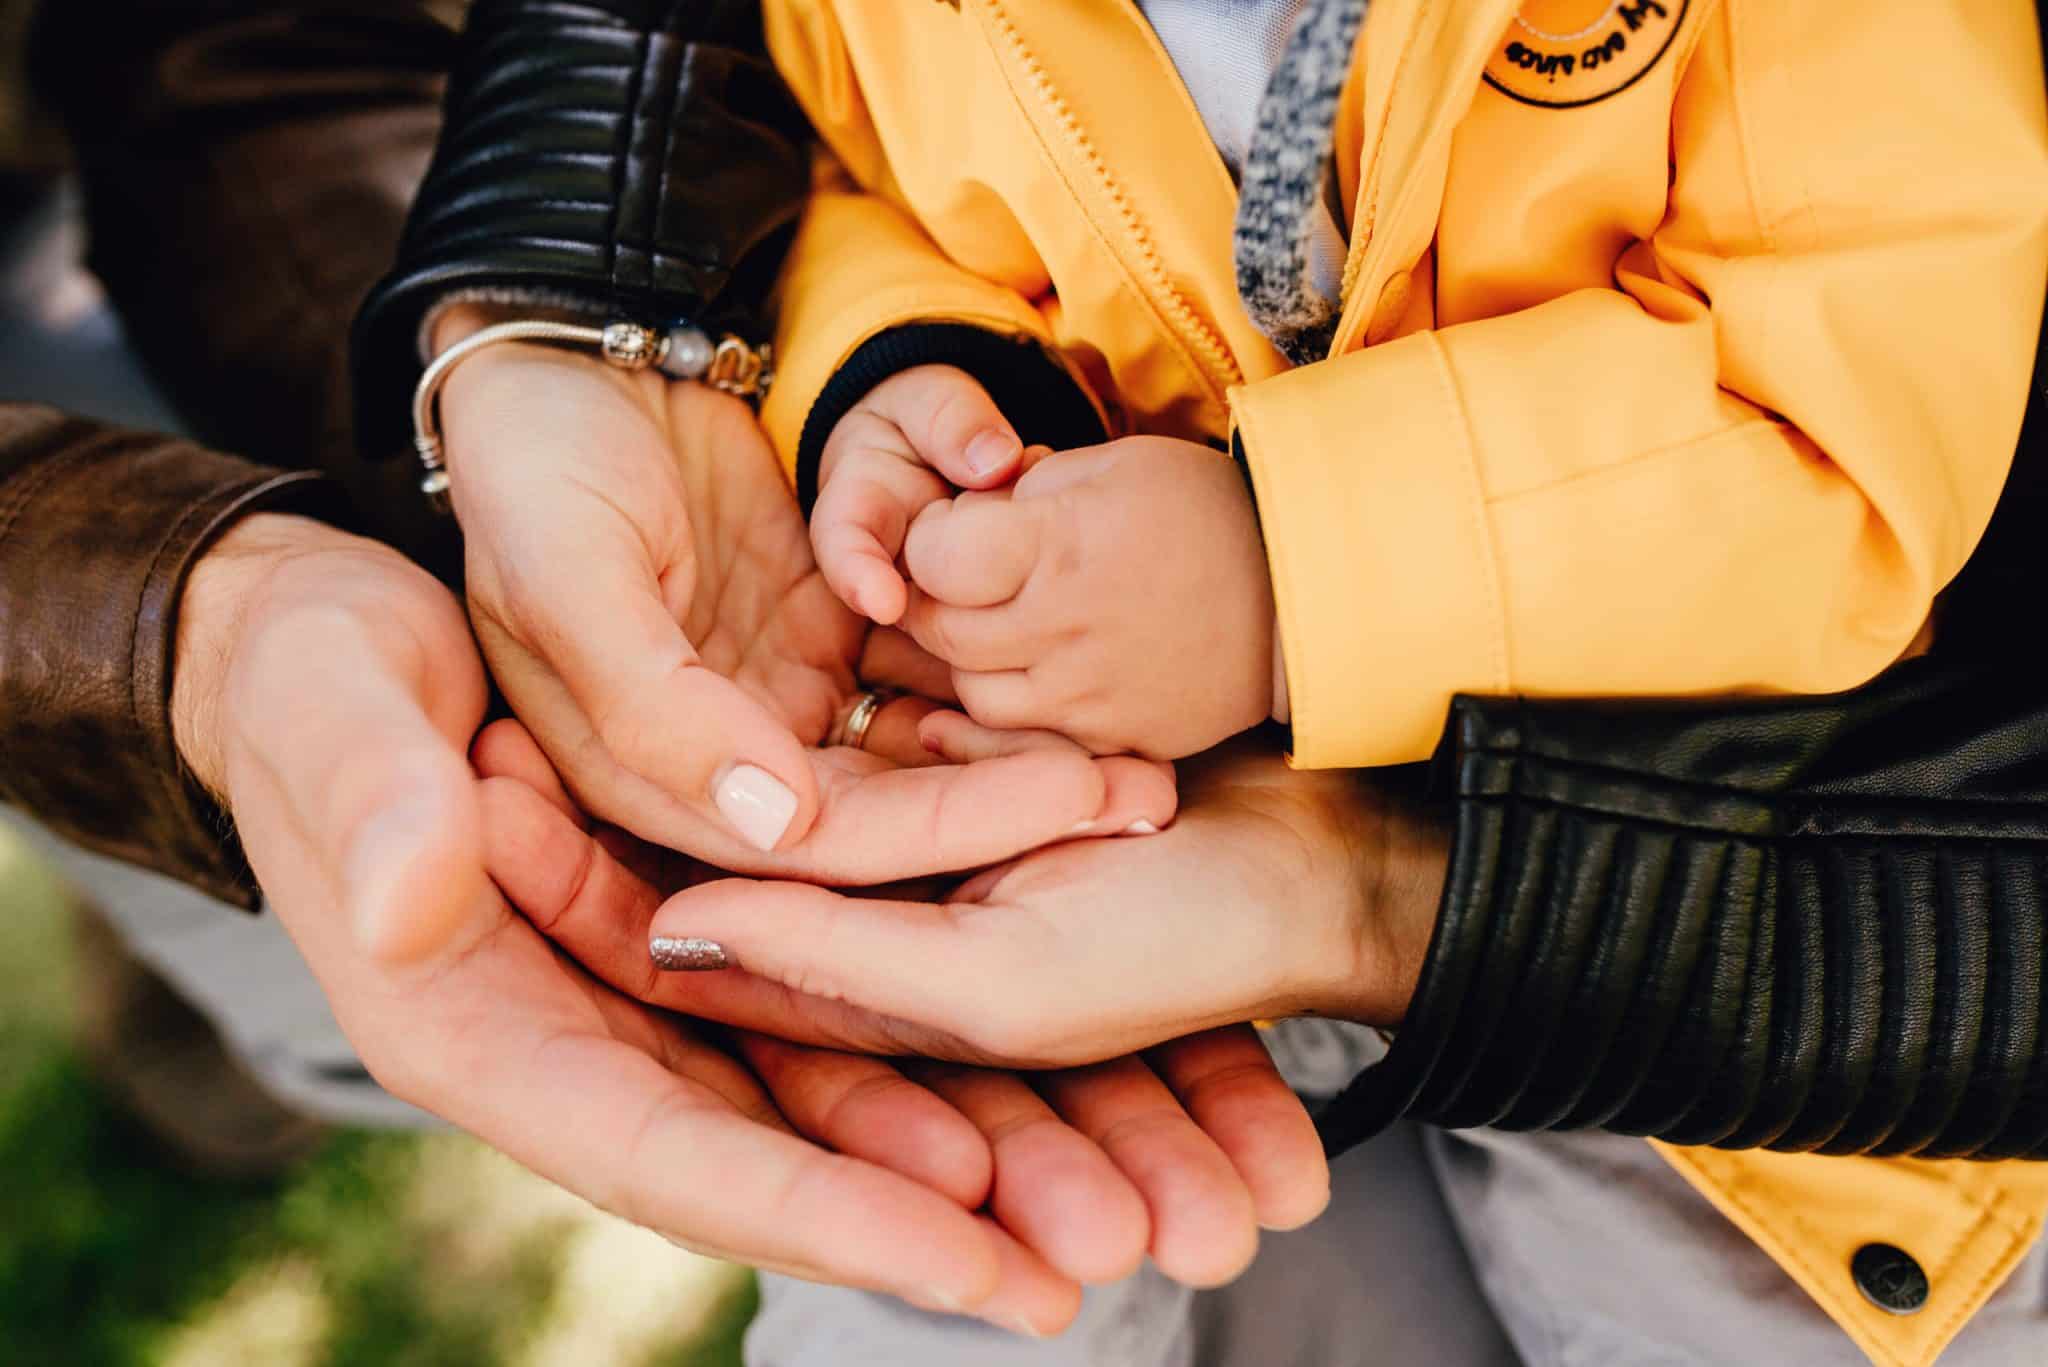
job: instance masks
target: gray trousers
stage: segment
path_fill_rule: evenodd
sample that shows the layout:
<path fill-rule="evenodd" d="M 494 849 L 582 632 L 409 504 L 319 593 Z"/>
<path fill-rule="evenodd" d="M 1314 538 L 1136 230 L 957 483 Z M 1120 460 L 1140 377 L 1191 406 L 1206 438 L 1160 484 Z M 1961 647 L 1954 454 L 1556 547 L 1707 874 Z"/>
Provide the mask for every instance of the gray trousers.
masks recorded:
<path fill-rule="evenodd" d="M 1784 1273 L 1638 1140 L 1602 1135 L 1450 1135 L 1403 1125 L 1337 1160 L 1331 1208 L 1307 1230 L 1266 1237 L 1251 1270 L 1228 1288 L 1198 1293 L 1173 1285 L 1148 1268 L 1121 1284 L 1089 1291 L 1080 1321 L 1060 1338 L 1037 1342 L 915 1310 L 884 1297 L 764 1276 L 762 1310 L 745 1343 L 748 1367 L 1502 1367 L 1517 1362 L 1542 1367 L 1867 1367 L 1864 1355 Z M 2037 1367 L 2048 1362 L 2048 1250 L 2039 1245 L 1943 1356 L 1958 1367 Z"/>
<path fill-rule="evenodd" d="M 1169 1282 L 1148 1267 L 1123 1283 L 1089 1290 L 1077 1325 L 1055 1340 L 1033 1341 L 968 1322 L 926 1314 L 889 1298 L 764 1276 L 763 1305 L 744 1347 L 749 1367 L 1188 1367 L 1211 1363 L 1271 1367 L 1332 1367 L 1340 1363 L 1437 1364 L 1448 1367 L 1511 1367 L 1518 1359 L 1484 1297 L 1428 1167 L 1420 1132 L 1403 1126 L 1349 1155 L 1335 1167 L 1331 1210 L 1305 1230 L 1263 1237 L 1260 1254 L 1243 1278 L 1223 1290 L 1197 1293 Z"/>

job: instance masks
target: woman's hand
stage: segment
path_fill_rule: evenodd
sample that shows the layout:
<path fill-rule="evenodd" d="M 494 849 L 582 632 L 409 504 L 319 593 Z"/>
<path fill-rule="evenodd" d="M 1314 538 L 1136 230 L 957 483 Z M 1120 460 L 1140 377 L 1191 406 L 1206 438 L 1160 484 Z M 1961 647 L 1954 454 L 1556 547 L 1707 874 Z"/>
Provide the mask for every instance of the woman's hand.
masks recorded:
<path fill-rule="evenodd" d="M 595 972 L 641 999 L 744 1025 L 803 1002 L 797 1038 L 838 1047 L 1014 1066 L 1072 1066 L 1235 1021 L 1314 1013 L 1380 1025 L 1400 1021 L 1433 928 L 1448 851 L 1447 834 L 1357 774 L 1297 772 L 1247 743 L 1182 767 L 1183 809 L 1173 829 L 1142 840 L 1091 840 L 1037 852 L 975 877 L 941 903 L 844 896 L 814 887 L 727 879 L 687 886 L 663 903 L 661 890 L 611 866 L 602 848 L 572 897 L 559 898 L 543 928 Z M 731 971 L 659 975 L 632 942 L 637 932 L 660 944 L 694 942 Z"/>
<path fill-rule="evenodd" d="M 1020 1081 L 966 1069 L 931 1070 L 920 1084 L 884 1062 L 737 1033 L 723 1049 L 682 1020 L 619 995 L 586 975 L 508 909 L 482 871 L 482 787 L 465 763 L 465 746 L 484 709 L 483 673 L 457 603 L 440 585 L 390 550 L 297 518 L 258 514 L 238 526 L 199 562 L 181 603 L 172 713 L 181 755 L 232 812 L 270 907 L 296 940 L 366 1065 L 390 1090 L 464 1128 L 582 1196 L 690 1246 L 808 1277 L 892 1292 L 923 1306 L 971 1313 L 1026 1332 L 1054 1332 L 1076 1311 L 1079 1280 L 1122 1275 L 1154 1236 L 1127 1167 L 1174 1194 L 1162 1204 L 1215 1261 L 1248 1256 L 1231 1222 L 1243 1189 L 1152 1078 L 1100 1069 L 1041 1099 Z M 1283 1098 L 1248 1082 L 1228 1040 L 1194 1043 L 1166 1073 L 1209 1127 L 1245 1147 L 1279 1132 L 1266 1116 Z M 539 848 L 510 858 L 514 881 L 551 873 Z"/>
<path fill-rule="evenodd" d="M 1081 1282 L 1124 1276 L 1145 1251 L 1169 1277 L 1200 1286 L 1229 1280 L 1251 1259 L 1259 1226 L 1290 1229 L 1314 1217 L 1328 1201 L 1328 1171 L 1310 1120 L 1248 1027 L 1193 1033 L 1136 1056 L 1022 1080 L 1008 1073 L 942 1065 L 908 1064 L 905 1069 L 977 1121 L 996 1155 L 989 1211 L 1053 1268 Z M 616 987 L 691 1012 L 694 984 L 717 990 L 725 975 L 664 975 L 646 957 L 645 929 L 661 899 L 657 889 L 716 875 L 608 829 L 588 829 L 531 739 L 515 722 L 487 728 L 473 752 L 484 783 L 486 841 L 491 874 L 543 932 L 605 967 Z M 1080 1172 L 1104 1163 L 1121 1176 L 1122 1191 L 1086 1194 L 1073 1182 L 1061 1194 L 1016 1175 L 1019 1156 L 1037 1153 L 1049 1168 Z M 751 1000 L 758 1025 L 781 1035 L 816 1033 L 810 1001 L 778 990 Z M 1105 1228 L 1118 1228 L 1137 1241 L 1118 1244 Z M 1086 1151 L 1072 1144 L 1071 1131 L 1091 1141 Z M 1076 1230 L 1094 1228 L 1091 1240 L 1077 1244 Z M 1071 1132 L 1043 1124 L 1058 1114 Z"/>
<path fill-rule="evenodd" d="M 670 382 L 655 372 L 628 374 L 592 358 L 543 347 L 490 347 L 456 369 L 442 397 L 452 497 L 465 534 L 469 609 L 493 677 L 585 809 L 641 836 L 733 869 L 857 884 L 988 863 L 1075 833 L 1167 822 L 1174 806 L 1168 775 L 1126 759 L 1096 764 L 1078 752 L 1043 750 L 970 767 L 903 770 L 869 752 L 813 749 L 858 690 L 862 664 L 877 675 L 897 672 L 878 658 L 892 645 L 899 660 L 916 653 L 901 637 L 869 643 L 866 624 L 835 597 L 815 568 L 803 521 L 773 453 L 747 407 L 702 385 Z M 876 723 L 877 742 L 893 727 L 915 752 L 916 705 L 905 702 Z M 483 319 L 458 317 L 439 333 L 444 345 Z"/>

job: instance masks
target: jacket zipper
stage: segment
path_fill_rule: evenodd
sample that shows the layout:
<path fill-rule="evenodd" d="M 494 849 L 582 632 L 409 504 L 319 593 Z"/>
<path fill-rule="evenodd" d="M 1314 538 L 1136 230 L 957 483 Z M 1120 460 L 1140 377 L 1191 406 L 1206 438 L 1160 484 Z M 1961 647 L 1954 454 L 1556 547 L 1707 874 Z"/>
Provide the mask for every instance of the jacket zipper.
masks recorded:
<path fill-rule="evenodd" d="M 1135 247 L 1147 297 L 1171 334 L 1195 362 L 1197 371 L 1221 403 L 1224 390 L 1243 382 L 1243 374 L 1223 340 L 1168 277 L 1162 260 L 1143 221 L 1129 197 L 1023 37 L 1004 0 L 983 0 L 983 5 L 998 32 L 1024 70 L 1041 105 L 1082 158 L 1096 182 L 1116 210 L 1127 240 Z M 1161 59 L 1170 62 L 1141 12 L 1134 13 Z M 1122 1 L 1136 12 L 1135 0 Z"/>

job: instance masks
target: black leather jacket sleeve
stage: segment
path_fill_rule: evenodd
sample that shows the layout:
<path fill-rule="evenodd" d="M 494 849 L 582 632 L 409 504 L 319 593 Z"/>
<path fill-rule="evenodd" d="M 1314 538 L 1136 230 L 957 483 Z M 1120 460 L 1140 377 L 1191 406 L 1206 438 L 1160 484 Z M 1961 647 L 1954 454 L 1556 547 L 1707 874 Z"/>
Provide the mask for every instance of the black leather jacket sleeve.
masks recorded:
<path fill-rule="evenodd" d="M 372 293 L 358 318 L 353 340 L 358 435 L 365 455 L 382 458 L 407 447 L 410 392 L 421 370 L 418 333 L 431 308 L 452 297 L 503 298 L 658 326 L 687 322 L 709 331 L 761 339 L 765 296 L 809 186 L 809 127 L 765 57 L 757 0 L 475 0 L 451 76 L 440 142 L 405 231 L 395 268 Z"/>
<path fill-rule="evenodd" d="M 1945 596 L 1936 651 L 1843 696 L 1739 703 L 1644 703 L 1459 699 L 1442 757 L 1456 805 L 1454 853 L 1436 930 L 1410 1013 L 1389 1055 L 1323 1112 L 1325 1142 L 1338 1152 L 1406 1113 L 1436 1125 L 1538 1129 L 1598 1127 L 1685 1144 L 1942 1157 L 2048 1159 L 2048 997 L 2041 978 L 2048 945 L 2048 696 L 2032 646 L 2031 613 L 2048 577 L 2048 346 L 2042 349 L 2014 468 L 1983 542 Z"/>
<path fill-rule="evenodd" d="M 1322 1115 L 1326 1143 L 1341 1151 L 1403 1113 L 1443 1127 L 1602 1128 L 1685 1144 L 1947 1157 L 2048 1157 L 2048 1004 L 2041 977 L 2048 881 L 2048 698 L 2030 672 L 1927 659 L 1906 663 L 1855 694 L 1746 706 L 1459 699 L 1446 755 L 1457 804 L 1454 852 L 1440 917 L 1412 1009 L 1385 1062 L 1367 1072 Z"/>

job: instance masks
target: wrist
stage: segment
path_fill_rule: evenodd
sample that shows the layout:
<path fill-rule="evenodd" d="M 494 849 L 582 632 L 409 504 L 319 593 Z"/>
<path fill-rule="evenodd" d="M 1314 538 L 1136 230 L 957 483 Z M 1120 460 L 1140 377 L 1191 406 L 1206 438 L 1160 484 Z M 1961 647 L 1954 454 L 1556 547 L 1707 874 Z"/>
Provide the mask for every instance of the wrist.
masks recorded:
<path fill-rule="evenodd" d="M 1388 806 L 1382 826 L 1382 857 L 1375 864 L 1371 880 L 1373 913 L 1367 938 L 1380 968 L 1353 1003 L 1354 1019 L 1385 1026 L 1398 1025 L 1408 1013 L 1437 922 L 1450 859 L 1451 833 L 1447 822 L 1404 801 Z"/>
<path fill-rule="evenodd" d="M 425 350 L 430 360 L 487 327 L 524 318 L 543 316 L 543 310 L 515 308 L 511 305 L 470 300 L 464 300 L 447 304 L 435 310 L 429 318 L 425 332 Z"/>
<path fill-rule="evenodd" d="M 1398 1027 L 1408 1012 L 1434 932 L 1450 857 L 1451 834 L 1447 823 L 1412 800 L 1386 790 L 1362 776 L 1355 779 L 1360 804 L 1352 811 L 1344 843 L 1347 855 L 1345 871 L 1354 894 L 1341 921 L 1341 945 L 1326 958 L 1336 975 L 1317 997 L 1318 1013 L 1374 1026 Z"/>
<path fill-rule="evenodd" d="M 248 516 L 224 533 L 194 564 L 180 594 L 172 672 L 170 710 L 173 738 L 181 761 L 210 796 L 225 804 L 226 766 L 222 702 L 234 657 L 244 630 L 279 566 L 302 554 L 356 542 L 353 537 L 314 519 L 290 514 L 261 512 Z"/>

